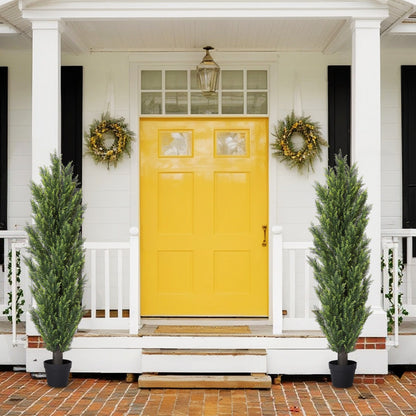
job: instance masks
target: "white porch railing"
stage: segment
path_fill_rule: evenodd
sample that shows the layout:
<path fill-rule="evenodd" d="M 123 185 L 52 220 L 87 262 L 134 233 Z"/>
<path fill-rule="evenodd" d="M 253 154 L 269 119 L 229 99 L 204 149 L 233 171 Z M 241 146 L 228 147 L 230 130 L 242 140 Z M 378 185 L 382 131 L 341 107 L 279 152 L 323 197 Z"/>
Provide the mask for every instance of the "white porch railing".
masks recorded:
<path fill-rule="evenodd" d="M 319 330 L 319 327 L 313 315 L 312 308 L 319 304 L 313 286 L 313 280 L 312 271 L 308 261 L 313 246 L 312 242 L 283 242 L 282 227 L 276 226 L 271 229 L 273 235 L 272 239 L 273 249 L 272 254 L 272 305 L 273 334 L 281 334 L 285 331 L 296 330 Z"/>
<path fill-rule="evenodd" d="M 394 312 L 393 344 L 397 346 L 399 342 L 399 327 L 398 323 L 399 313 L 399 301 L 398 303 L 399 294 L 402 293 L 403 308 L 408 311 L 409 317 L 416 317 L 416 286 L 415 282 L 416 276 L 416 259 L 413 255 L 413 238 L 416 237 L 416 229 L 387 229 L 382 231 L 382 235 L 383 255 L 386 266 L 383 271 L 383 293 L 388 293 L 389 289 L 389 269 L 388 265 L 389 255 L 389 250 L 392 250 L 393 259 L 391 272 L 393 279 L 393 305 L 385 298 L 383 298 L 384 308 L 386 311 L 393 306 Z M 403 257 L 399 254 L 403 252 L 403 242 L 406 241 L 406 264 L 404 264 L 402 285 L 399 286 L 399 274 L 398 261 Z"/>
<path fill-rule="evenodd" d="M 413 256 L 413 238 L 416 237 L 416 229 L 388 229 L 382 230 L 383 246 L 388 245 L 388 246 L 397 247 L 397 258 L 394 263 L 397 267 L 397 259 L 402 256 L 398 253 L 402 252 L 404 239 L 406 241 L 406 254 L 407 260 L 403 272 L 403 283 L 400 289 L 403 293 L 403 307 L 409 312 L 409 316 L 416 317 L 416 257 Z"/>
<path fill-rule="evenodd" d="M 79 325 L 79 329 L 110 329 L 115 330 L 128 329 L 130 334 L 138 334 L 140 322 L 139 311 L 139 258 L 138 229 L 133 227 L 130 231 L 130 241 L 125 243 L 119 242 L 108 242 L 98 243 L 86 242 L 84 246 L 86 250 L 86 259 L 85 272 L 87 279 L 84 296 L 84 303 L 86 310 L 90 312 L 90 316 L 83 318 Z"/>
<path fill-rule="evenodd" d="M 20 286 L 23 291 L 25 303 L 22 307 L 24 313 L 20 316 L 21 321 L 25 321 L 26 312 L 31 302 L 31 295 L 29 287 L 27 268 L 24 263 L 23 258 L 26 253 L 27 241 L 27 236 L 25 231 L 21 230 L 0 230 L 0 239 L 4 239 L 4 269 L 0 270 L 0 274 L 3 284 L 1 285 L 0 298 L 0 316 L 5 317 L 2 312 L 8 307 L 9 293 L 12 295 L 11 315 L 12 321 L 12 344 L 15 345 L 26 342 L 17 338 L 17 315 L 16 311 L 17 289 L 17 252 L 20 252 L 21 259 L 20 264 L 21 271 L 20 278 Z M 11 285 L 9 284 L 8 277 L 9 251 L 11 254 Z"/>
<path fill-rule="evenodd" d="M 315 306 L 319 306 L 319 302 L 315 292 L 312 271 L 307 260 L 313 247 L 312 242 L 283 242 L 282 227 L 276 225 L 272 230 L 272 309 L 273 333 L 277 335 L 289 330 L 318 330 L 319 328 L 312 311 Z M 413 257 L 413 237 L 416 237 L 416 229 L 382 230 L 382 245 L 385 264 L 388 265 L 388 260 L 389 250 L 393 252 L 393 301 L 395 325 L 393 331 L 394 345 L 398 345 L 398 339 L 399 329 L 398 325 L 399 307 L 398 300 L 399 294 L 403 292 L 403 306 L 408 312 L 410 317 L 416 317 L 416 257 Z M 405 239 L 407 243 L 407 260 L 403 272 L 403 283 L 399 288 L 398 264 L 399 254 Z M 389 287 L 388 266 L 383 270 L 383 293 L 388 293 Z M 386 311 L 393 305 L 383 297 L 384 307 Z"/>
<path fill-rule="evenodd" d="M 130 231 L 130 237 L 129 242 L 115 242 L 96 243 L 86 242 L 84 246 L 86 253 L 86 264 L 84 270 L 86 281 L 83 303 L 89 315 L 81 320 L 78 329 L 106 329 L 113 330 L 128 329 L 130 334 L 137 334 L 140 326 L 139 257 L 138 229 L 134 227 Z M 0 238 L 5 239 L 5 256 L 6 260 L 10 249 L 12 253 L 12 286 L 8 285 L 7 278 L 7 264 L 3 275 L 4 286 L 0 304 L 1 309 L 0 313 L 7 307 L 8 297 L 8 291 L 12 292 L 13 302 L 12 312 L 14 343 L 16 338 L 16 301 L 16 251 L 27 247 L 27 234 L 23 231 L 0 231 Z M 21 286 L 24 290 L 25 304 L 25 311 L 32 303 L 30 293 L 27 269 L 24 264 L 22 255 Z"/>

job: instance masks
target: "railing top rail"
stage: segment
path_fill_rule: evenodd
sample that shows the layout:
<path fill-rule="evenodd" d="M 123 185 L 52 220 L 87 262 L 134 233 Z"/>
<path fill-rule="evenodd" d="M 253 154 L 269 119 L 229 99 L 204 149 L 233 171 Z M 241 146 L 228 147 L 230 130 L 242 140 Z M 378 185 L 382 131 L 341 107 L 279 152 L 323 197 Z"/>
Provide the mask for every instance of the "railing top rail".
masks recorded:
<path fill-rule="evenodd" d="M 381 232 L 382 237 L 416 237 L 416 229 L 412 229 L 408 228 L 410 229 L 382 229 Z"/>
<path fill-rule="evenodd" d="M 27 233 L 23 230 L 0 230 L 0 239 L 11 238 L 27 238 Z"/>
<path fill-rule="evenodd" d="M 130 247 L 130 243 L 128 242 L 85 242 L 84 244 L 84 248 L 87 249 L 97 250 L 104 249 L 129 249 Z"/>

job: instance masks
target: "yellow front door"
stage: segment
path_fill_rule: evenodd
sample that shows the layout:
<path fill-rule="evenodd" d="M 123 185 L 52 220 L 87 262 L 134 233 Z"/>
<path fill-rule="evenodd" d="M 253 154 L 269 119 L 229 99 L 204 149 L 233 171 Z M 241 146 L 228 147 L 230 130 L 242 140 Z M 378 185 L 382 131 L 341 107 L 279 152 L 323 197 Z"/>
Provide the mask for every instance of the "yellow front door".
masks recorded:
<path fill-rule="evenodd" d="M 268 215 L 268 176 L 267 172 L 268 120 L 264 118 L 189 118 L 161 119 L 150 118 L 140 120 L 140 130 L 141 270 L 141 310 L 143 316 L 268 316 L 268 254 L 266 230 Z"/>

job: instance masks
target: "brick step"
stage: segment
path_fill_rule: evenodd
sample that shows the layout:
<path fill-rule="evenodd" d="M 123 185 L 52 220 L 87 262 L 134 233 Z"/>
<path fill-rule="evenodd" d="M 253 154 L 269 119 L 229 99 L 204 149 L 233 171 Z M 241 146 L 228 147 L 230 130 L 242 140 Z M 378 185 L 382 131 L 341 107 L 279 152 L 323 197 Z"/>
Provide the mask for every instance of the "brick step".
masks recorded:
<path fill-rule="evenodd" d="M 190 388 L 195 389 L 199 388 L 203 389 L 208 388 L 245 389 L 271 389 L 271 377 L 265 374 L 239 375 L 172 375 L 166 374 L 162 375 L 154 374 L 143 374 L 139 376 L 138 383 L 138 388 Z"/>
<path fill-rule="evenodd" d="M 267 355 L 266 350 L 262 349 L 143 349 L 142 354 L 142 363 L 141 367 L 143 373 L 219 373 L 223 374 L 228 373 L 267 373 Z"/>

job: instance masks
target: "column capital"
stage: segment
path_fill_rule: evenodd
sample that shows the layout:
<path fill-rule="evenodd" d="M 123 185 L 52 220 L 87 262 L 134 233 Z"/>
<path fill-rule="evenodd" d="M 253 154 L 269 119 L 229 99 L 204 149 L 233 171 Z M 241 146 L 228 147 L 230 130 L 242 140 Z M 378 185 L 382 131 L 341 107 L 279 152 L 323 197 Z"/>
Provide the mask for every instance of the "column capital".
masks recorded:
<path fill-rule="evenodd" d="M 357 29 L 380 29 L 381 24 L 381 20 L 379 19 L 352 19 L 350 24 L 352 32 L 353 31 Z"/>
<path fill-rule="evenodd" d="M 64 31 L 63 30 L 63 23 L 60 19 L 57 19 L 53 20 L 36 20 L 32 21 L 32 29 L 35 30 L 57 30 L 60 32 Z"/>

